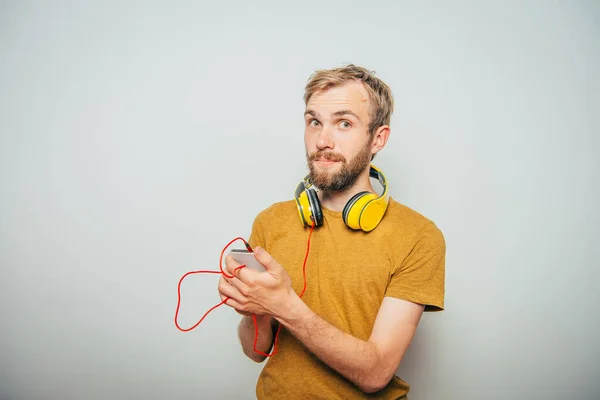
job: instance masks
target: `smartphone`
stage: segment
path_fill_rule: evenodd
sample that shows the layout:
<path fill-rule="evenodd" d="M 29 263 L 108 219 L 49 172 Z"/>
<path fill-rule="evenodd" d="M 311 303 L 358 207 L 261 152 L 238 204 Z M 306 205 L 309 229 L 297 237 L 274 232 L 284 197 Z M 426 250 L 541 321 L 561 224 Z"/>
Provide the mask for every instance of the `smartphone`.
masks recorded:
<path fill-rule="evenodd" d="M 245 249 L 232 249 L 229 253 L 234 259 L 236 261 L 240 264 L 245 264 L 247 268 L 249 268 L 257 271 L 262 272 L 266 270 L 262 264 L 254 257 L 254 253 L 250 252 Z"/>

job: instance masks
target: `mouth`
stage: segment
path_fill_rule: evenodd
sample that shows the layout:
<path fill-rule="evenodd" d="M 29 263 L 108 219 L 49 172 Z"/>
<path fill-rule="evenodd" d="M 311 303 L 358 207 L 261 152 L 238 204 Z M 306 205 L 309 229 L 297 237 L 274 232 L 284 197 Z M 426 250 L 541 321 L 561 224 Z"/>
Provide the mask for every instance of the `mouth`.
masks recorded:
<path fill-rule="evenodd" d="M 313 154 L 312 154 L 310 158 L 312 162 L 312 164 L 321 168 L 330 168 L 340 164 L 344 163 L 344 158 L 341 154 L 337 154 L 333 152 L 323 151 L 319 151 Z"/>
<path fill-rule="evenodd" d="M 333 165 L 340 162 L 341 161 L 334 160 L 320 159 L 315 161 L 316 163 L 324 166 L 328 166 Z"/>

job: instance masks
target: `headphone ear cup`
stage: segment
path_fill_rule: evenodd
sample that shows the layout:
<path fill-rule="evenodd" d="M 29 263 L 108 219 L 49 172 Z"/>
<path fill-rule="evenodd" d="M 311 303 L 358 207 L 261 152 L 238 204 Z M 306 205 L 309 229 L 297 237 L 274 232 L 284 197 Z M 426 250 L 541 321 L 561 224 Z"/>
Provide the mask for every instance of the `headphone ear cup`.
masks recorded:
<path fill-rule="evenodd" d="M 312 215 L 314 219 L 315 226 L 320 226 L 323 222 L 323 215 L 319 200 L 316 191 L 313 189 L 307 189 L 306 191 L 308 199 L 310 203 L 311 207 Z"/>
<path fill-rule="evenodd" d="M 387 208 L 387 202 L 383 199 L 378 199 L 375 197 L 369 200 L 365 205 L 361 207 L 359 218 L 359 224 L 361 229 L 366 232 L 369 232 L 375 229 L 381 221 L 385 213 Z"/>
<path fill-rule="evenodd" d="M 299 194 L 296 200 L 299 213 L 301 221 L 304 227 L 310 224 L 312 214 L 311 207 L 311 203 L 309 199 L 306 191 Z"/>
<path fill-rule="evenodd" d="M 370 193 L 367 191 L 363 191 L 354 195 L 346 204 L 342 212 L 343 220 L 346 225 L 351 228 L 356 230 L 360 228 L 358 221 L 360 216 L 360 210 L 357 212 L 353 212 L 353 210 L 356 210 L 354 206 L 362 197 L 367 195 Z"/>

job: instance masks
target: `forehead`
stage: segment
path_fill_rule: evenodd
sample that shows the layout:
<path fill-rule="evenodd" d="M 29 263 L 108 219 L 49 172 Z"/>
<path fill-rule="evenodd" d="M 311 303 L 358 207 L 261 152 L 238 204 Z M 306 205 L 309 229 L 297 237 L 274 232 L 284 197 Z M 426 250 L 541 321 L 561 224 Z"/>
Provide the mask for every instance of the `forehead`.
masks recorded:
<path fill-rule="evenodd" d="M 324 90 L 318 91 L 313 94 L 309 100 L 306 108 L 316 110 L 320 113 L 332 113 L 344 109 L 350 110 L 357 114 L 361 117 L 368 116 L 369 99 L 369 95 L 366 89 L 362 83 L 357 81 L 347 82 L 347 83 Z"/>

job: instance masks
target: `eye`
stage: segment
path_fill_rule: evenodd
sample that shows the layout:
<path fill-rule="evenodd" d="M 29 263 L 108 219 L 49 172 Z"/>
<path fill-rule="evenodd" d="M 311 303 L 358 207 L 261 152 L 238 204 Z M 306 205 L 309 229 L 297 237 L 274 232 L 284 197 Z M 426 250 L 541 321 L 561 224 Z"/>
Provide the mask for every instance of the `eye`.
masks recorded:
<path fill-rule="evenodd" d="M 317 127 L 319 124 L 319 122 L 315 119 L 313 119 L 309 121 L 309 125 L 313 127 Z"/>
<path fill-rule="evenodd" d="M 340 124 L 343 129 L 347 129 L 352 127 L 352 124 L 348 121 L 344 120 L 343 122 L 342 120 Z"/>

